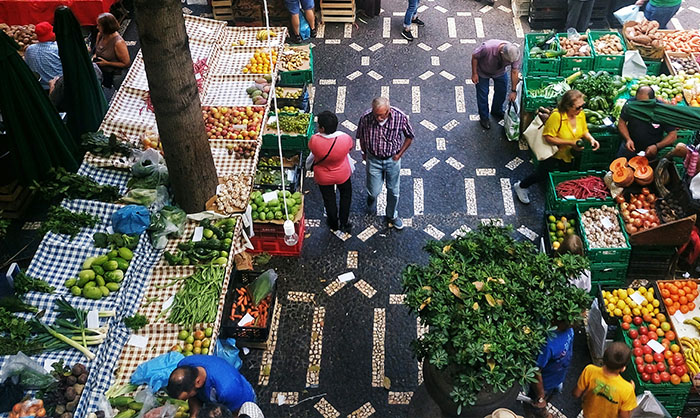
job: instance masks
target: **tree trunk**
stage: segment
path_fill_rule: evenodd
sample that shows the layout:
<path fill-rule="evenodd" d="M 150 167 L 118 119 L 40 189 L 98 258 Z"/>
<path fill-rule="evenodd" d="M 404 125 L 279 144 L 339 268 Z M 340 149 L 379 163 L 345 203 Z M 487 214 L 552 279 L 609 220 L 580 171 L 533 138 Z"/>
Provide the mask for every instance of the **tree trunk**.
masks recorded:
<path fill-rule="evenodd" d="M 204 210 L 206 201 L 215 194 L 218 181 L 201 111 L 201 106 L 182 11 L 182 4 L 180 0 L 135 0 L 135 14 L 151 98 L 169 172 L 169 177 L 177 203 L 188 213 L 198 212 Z"/>

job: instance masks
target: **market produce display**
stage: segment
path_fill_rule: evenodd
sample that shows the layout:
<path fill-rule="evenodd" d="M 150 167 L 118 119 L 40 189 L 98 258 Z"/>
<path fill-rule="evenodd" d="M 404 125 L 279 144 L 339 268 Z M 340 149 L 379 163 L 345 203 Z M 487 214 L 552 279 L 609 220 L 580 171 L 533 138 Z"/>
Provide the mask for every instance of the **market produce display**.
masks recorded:
<path fill-rule="evenodd" d="M 293 219 L 301 208 L 302 200 L 302 194 L 299 192 L 292 193 L 288 191 L 276 191 L 277 198 L 266 201 L 263 196 L 264 192 L 254 191 L 251 195 L 252 220 L 257 221 L 285 220 L 285 200 L 288 217 L 287 219 Z"/>
<path fill-rule="evenodd" d="M 200 328 L 193 330 L 184 329 L 179 332 L 178 339 L 182 342 L 172 346 L 170 350 L 180 352 L 185 356 L 196 354 L 208 355 L 212 348 L 211 345 L 211 338 L 214 330 L 210 327 L 203 328 L 205 329 Z"/>
<path fill-rule="evenodd" d="M 267 29 L 261 29 L 263 30 L 259 30 L 256 34 L 256 38 L 258 41 L 262 41 L 267 40 L 273 38 L 277 36 L 277 34 L 275 31 Z"/>
<path fill-rule="evenodd" d="M 296 47 L 285 45 L 285 46 L 281 54 L 280 62 L 282 71 L 292 71 L 299 70 L 305 67 L 308 67 L 310 56 L 309 48 L 304 46 Z"/>
<path fill-rule="evenodd" d="M 664 31 L 663 36 L 664 47 L 667 51 L 674 52 L 684 52 L 689 53 L 696 52 L 700 52 L 700 32 L 691 30 L 684 30 L 680 31 Z"/>
<path fill-rule="evenodd" d="M 51 375 L 58 381 L 53 387 L 42 395 L 43 405 L 49 417 L 60 418 L 72 418 L 85 387 L 87 380 L 89 371 L 85 365 L 78 363 L 69 368 L 64 366 L 62 362 L 54 363 Z"/>
<path fill-rule="evenodd" d="M 624 32 L 626 39 L 632 43 L 633 45 L 645 47 L 650 46 L 658 48 L 663 48 L 664 46 L 663 33 L 659 31 L 659 23 L 656 21 L 648 21 L 643 18 L 641 22 L 632 22 L 624 28 Z"/>
<path fill-rule="evenodd" d="M 311 120 L 311 115 L 307 113 L 301 113 L 297 114 L 279 114 L 271 123 L 268 119 L 267 129 L 272 130 L 276 130 L 278 125 L 281 132 L 296 134 L 306 134 Z"/>
<path fill-rule="evenodd" d="M 254 105 L 263 105 L 267 104 L 268 99 L 271 86 L 271 77 L 268 75 L 266 75 L 255 79 L 254 84 L 246 89 L 246 92 L 253 101 Z"/>
<path fill-rule="evenodd" d="M 247 205 L 252 187 L 253 177 L 246 174 L 231 174 L 220 179 L 220 184 L 217 189 L 217 193 L 213 204 L 216 210 L 221 213 L 229 215 L 243 211 Z"/>
<path fill-rule="evenodd" d="M 571 235 L 576 235 L 575 229 L 576 227 L 576 219 L 567 219 L 567 217 L 563 216 L 558 219 L 553 215 L 549 215 L 547 219 L 551 245 L 553 250 L 558 250 L 565 237 Z"/>
<path fill-rule="evenodd" d="M 92 228 L 100 222 L 99 217 L 83 212 L 77 213 L 65 208 L 61 206 L 53 206 L 49 209 L 47 218 L 42 224 L 39 230 L 39 234 L 44 234 L 50 231 L 59 234 L 66 234 L 73 238 L 84 228 Z"/>
<path fill-rule="evenodd" d="M 670 222 L 675 220 L 680 219 L 686 216 L 686 211 L 681 204 L 678 198 L 671 196 L 666 197 L 658 200 L 658 206 L 660 215 L 663 222 Z"/>
<path fill-rule="evenodd" d="M 189 241 L 182 242 L 178 244 L 177 249 L 173 254 L 168 251 L 164 251 L 164 259 L 170 265 L 186 265 L 209 264 L 222 265 L 226 264 L 232 243 L 233 234 L 236 224 L 236 218 L 225 218 L 212 223 L 210 219 L 204 219 L 200 222 L 201 234 L 196 229 Z M 197 235 L 199 239 L 195 241 Z"/>
<path fill-rule="evenodd" d="M 249 60 L 248 64 L 241 68 L 241 72 L 245 74 L 270 74 L 272 70 L 276 65 L 278 60 L 278 52 L 276 48 L 257 48 L 253 55 Z"/>
<path fill-rule="evenodd" d="M 232 144 L 226 144 L 226 148 L 230 156 L 235 154 L 237 159 L 249 159 L 254 157 L 258 145 L 257 141 L 245 141 L 243 142 L 236 142 Z"/>
<path fill-rule="evenodd" d="M 689 106 L 696 107 L 700 106 L 700 74 L 696 74 L 694 75 L 685 77 L 683 84 L 683 94 L 685 99 Z"/>
<path fill-rule="evenodd" d="M 632 96 L 636 95 L 637 89 L 641 86 L 645 85 L 653 88 L 656 94 L 656 99 L 668 104 L 676 105 L 676 104 L 683 103 L 683 85 L 684 77 L 681 75 L 669 75 L 663 74 L 658 76 L 648 75 L 643 76 L 633 82 L 630 88 L 630 93 Z"/>
<path fill-rule="evenodd" d="M 614 107 L 616 99 L 627 91 L 626 83 L 628 80 L 620 76 L 612 75 L 605 71 L 589 71 L 576 79 L 571 86 L 571 87 L 580 91 L 586 96 L 586 109 L 597 111 L 608 112 Z"/>
<path fill-rule="evenodd" d="M 581 214 L 581 223 L 590 249 L 607 248 L 622 248 L 627 247 L 626 239 L 621 229 L 618 217 L 618 213 L 617 209 L 611 206 L 603 205 L 603 206 L 590 208 Z"/>
<path fill-rule="evenodd" d="M 628 289 L 603 290 L 602 295 L 607 314 L 612 317 L 623 318 L 624 322 L 630 325 L 633 321 L 636 325 L 641 325 L 642 321 L 647 320 L 650 324 L 655 316 L 661 313 L 660 308 L 660 302 L 655 296 L 653 288 L 640 287 L 639 289 L 628 288 Z M 642 298 L 631 299 L 634 293 L 638 293 Z M 624 318 L 622 317 L 632 315 L 635 318 Z M 629 328 L 623 324 L 622 327 L 626 330 Z"/>
<path fill-rule="evenodd" d="M 182 401 L 170 398 L 158 397 L 155 400 L 155 405 L 149 405 L 150 409 L 143 414 L 143 418 L 162 418 L 166 417 L 181 418 L 187 418 L 190 416 L 189 411 L 189 405 L 186 401 Z M 135 418 L 139 417 L 141 412 L 144 407 L 144 403 L 136 401 L 135 397 L 121 395 L 108 398 L 110 405 L 117 414 L 112 418 Z"/>
<path fill-rule="evenodd" d="M 9 36 L 15 40 L 20 47 L 21 52 L 25 50 L 27 46 L 38 43 L 37 36 L 35 32 L 35 25 L 31 24 L 27 25 L 8 25 L 4 23 L 0 23 L 0 30 L 2 30 Z"/>
<path fill-rule="evenodd" d="M 616 201 L 620 206 L 620 211 L 626 230 L 630 235 L 648 229 L 657 227 L 660 223 L 655 207 L 656 198 L 655 194 L 650 192 L 649 188 L 643 188 L 641 194 L 630 194 L 628 201 L 621 195 L 616 196 Z"/>
<path fill-rule="evenodd" d="M 298 108 L 293 106 L 282 106 L 284 107 L 280 107 L 280 112 L 285 113 L 289 113 L 293 114 L 301 112 L 302 111 Z"/>
<path fill-rule="evenodd" d="M 624 49 L 620 37 L 614 34 L 606 34 L 593 41 L 593 45 L 595 53 L 599 55 L 624 55 Z"/>
<path fill-rule="evenodd" d="M 33 291 L 45 293 L 53 293 L 56 289 L 47 283 L 46 281 L 32 277 L 21 271 L 15 275 L 13 279 L 13 287 L 16 295 L 22 295 L 30 291 Z"/>
<path fill-rule="evenodd" d="M 41 399 L 31 399 L 20 402 L 14 405 L 9 413 L 8 418 L 23 418 L 27 417 L 36 418 L 43 418 L 47 416 L 46 414 L 47 412 Z"/>
<path fill-rule="evenodd" d="M 256 140 L 261 126 L 265 108 L 260 106 L 236 107 L 216 107 L 204 106 L 202 112 L 205 123 L 205 128 L 209 139 L 225 139 Z"/>
<path fill-rule="evenodd" d="M 649 165 L 649 163 L 646 157 L 638 156 L 632 158 L 628 161 L 624 156 L 616 159 L 610 164 L 609 168 L 612 173 L 612 178 L 616 185 L 624 188 L 629 186 L 634 182 L 640 185 L 645 186 L 651 184 L 654 180 L 653 170 Z"/>
<path fill-rule="evenodd" d="M 700 372 L 700 340 L 696 338 L 681 337 L 680 342 L 683 348 L 683 354 L 687 364 L 688 370 L 692 376 L 697 376 Z"/>
<path fill-rule="evenodd" d="M 690 54 L 684 55 L 670 55 L 669 53 L 668 58 L 671 65 L 669 69 L 677 75 L 685 74 L 690 75 L 694 75 L 700 73 L 700 67 L 697 62 Z"/>
<path fill-rule="evenodd" d="M 662 297 L 667 310 L 670 315 L 674 315 L 679 310 L 683 315 L 694 310 L 696 306 L 695 302 L 699 294 L 697 281 L 692 280 L 678 280 L 669 282 L 661 281 L 657 282 Z"/>
<path fill-rule="evenodd" d="M 46 180 L 39 183 L 35 181 L 30 189 L 36 192 L 40 198 L 49 201 L 61 198 L 94 200 L 106 202 L 112 202 L 118 199 L 120 195 L 118 188 L 110 185 L 102 185 L 98 183 L 92 178 L 69 172 L 60 166 L 59 168 L 51 169 L 47 175 Z"/>
<path fill-rule="evenodd" d="M 565 56 L 570 57 L 591 56 L 591 51 L 587 36 L 588 35 L 582 34 L 576 39 L 562 36 L 558 37 L 559 44 L 566 52 Z"/>
<path fill-rule="evenodd" d="M 123 247 L 122 248 L 114 249 L 107 253 L 99 256 L 88 257 L 82 264 L 82 268 L 77 277 L 71 278 L 65 281 L 64 286 L 69 289 L 71 294 L 75 296 L 81 296 L 90 299 L 99 299 L 106 297 L 120 289 L 120 284 L 123 279 L 133 257 L 133 253 L 129 248 Z"/>
<path fill-rule="evenodd" d="M 216 318 L 219 298 L 221 294 L 225 270 L 225 266 L 213 265 L 198 268 L 195 273 L 188 277 L 180 279 L 183 283 L 175 295 L 174 301 L 171 307 L 162 312 L 169 311 L 168 322 L 184 326 L 205 323 L 212 323 Z"/>
<path fill-rule="evenodd" d="M 547 83 L 538 88 L 528 89 L 527 95 L 531 97 L 541 97 L 547 99 L 554 99 L 558 100 L 567 91 L 571 90 L 571 85 L 577 78 L 581 76 L 581 72 L 576 72 L 562 81 L 553 83 Z"/>
<path fill-rule="evenodd" d="M 124 156 L 130 156 L 135 147 L 124 141 L 118 140 L 115 134 L 106 135 L 101 131 L 96 132 L 90 132 L 86 133 L 81 136 L 82 146 L 84 150 L 100 156 L 107 157 L 111 156 L 115 154 L 120 154 Z"/>
<path fill-rule="evenodd" d="M 272 294 L 270 293 L 256 304 L 246 288 L 239 288 L 235 290 L 236 294 L 236 300 L 232 306 L 232 310 L 229 316 L 231 320 L 237 323 L 243 319 L 246 315 L 250 315 L 250 320 L 240 325 L 244 327 L 252 327 L 261 328 L 267 326 L 269 315 L 269 309 L 271 304 Z"/>
<path fill-rule="evenodd" d="M 600 177 L 592 176 L 587 176 L 577 179 L 567 180 L 560 183 L 555 186 L 556 193 L 559 198 L 570 199 L 587 199 L 592 198 L 605 199 L 610 196 L 610 192 L 604 182 Z"/>
<path fill-rule="evenodd" d="M 301 97 L 303 93 L 303 88 L 281 87 L 277 86 L 275 89 L 275 94 L 277 98 L 282 98 L 297 99 Z"/>
<path fill-rule="evenodd" d="M 532 45 L 529 51 L 529 58 L 555 58 L 567 54 L 567 51 L 559 47 L 557 40 L 555 39 L 556 33 L 552 31 L 536 44 Z"/>

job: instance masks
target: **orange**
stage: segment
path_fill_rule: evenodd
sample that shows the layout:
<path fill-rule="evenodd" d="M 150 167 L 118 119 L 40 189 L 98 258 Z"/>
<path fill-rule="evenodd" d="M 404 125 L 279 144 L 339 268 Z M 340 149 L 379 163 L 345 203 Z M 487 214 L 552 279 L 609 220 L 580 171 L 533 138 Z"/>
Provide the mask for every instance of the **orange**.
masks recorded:
<path fill-rule="evenodd" d="M 693 281 L 689 281 L 689 283 L 688 284 L 691 289 L 697 289 L 698 287 L 698 286 L 697 282 Z"/>
<path fill-rule="evenodd" d="M 681 378 L 674 374 L 672 374 L 671 377 L 671 382 L 673 385 L 677 385 L 681 383 Z"/>
<path fill-rule="evenodd" d="M 683 289 L 686 294 L 691 293 L 691 288 L 687 285 L 686 284 L 683 288 Z"/>
<path fill-rule="evenodd" d="M 657 330 L 657 326 L 653 324 L 649 324 L 648 326 L 648 330 L 651 332 L 655 332 Z"/>
<path fill-rule="evenodd" d="M 671 352 L 676 353 L 680 351 L 679 345 L 675 344 L 673 344 L 672 346 L 671 344 L 670 350 Z"/>
<path fill-rule="evenodd" d="M 669 340 L 670 341 L 672 341 L 676 339 L 675 333 L 672 331 L 667 331 L 665 334 L 665 338 Z"/>
<path fill-rule="evenodd" d="M 661 292 L 661 296 L 664 298 L 666 298 L 670 297 L 670 291 L 667 289 L 662 289 Z"/>
<path fill-rule="evenodd" d="M 695 309 L 696 305 L 695 303 L 691 302 L 688 305 L 689 310 L 691 310 L 691 311 Z"/>
<path fill-rule="evenodd" d="M 674 354 L 673 351 L 669 350 L 665 350 L 664 353 L 664 355 L 666 359 L 670 359 L 673 355 Z"/>
<path fill-rule="evenodd" d="M 652 317 L 651 314 L 644 314 L 643 317 L 643 321 L 647 323 L 650 323 L 652 321 Z"/>
<path fill-rule="evenodd" d="M 671 306 L 673 305 L 673 301 L 670 297 L 665 299 L 664 300 L 664 304 L 667 306 Z"/>
<path fill-rule="evenodd" d="M 625 322 L 630 323 L 632 322 L 632 317 L 629 315 L 624 315 L 622 319 L 624 323 Z"/>
<path fill-rule="evenodd" d="M 685 296 L 686 292 L 682 289 L 679 289 L 678 291 L 678 295 L 681 296 Z"/>
<path fill-rule="evenodd" d="M 688 302 L 688 298 L 687 300 L 686 296 L 681 296 L 678 302 L 682 305 L 686 305 Z"/>
<path fill-rule="evenodd" d="M 679 300 L 680 296 L 678 294 L 674 293 L 673 293 L 670 298 L 671 300 L 675 302 Z"/>
<path fill-rule="evenodd" d="M 666 321 L 666 318 L 664 314 L 663 313 L 659 313 L 656 315 L 656 319 L 657 319 L 662 323 Z"/>
<path fill-rule="evenodd" d="M 687 314 L 690 311 L 687 305 L 681 305 L 680 310 L 683 314 Z"/>
<path fill-rule="evenodd" d="M 670 306 L 669 305 L 668 310 L 669 315 L 674 315 L 676 313 L 677 309 L 672 306 Z"/>
<path fill-rule="evenodd" d="M 660 322 L 657 318 L 653 318 L 651 321 L 652 324 L 658 327 L 660 326 Z"/>

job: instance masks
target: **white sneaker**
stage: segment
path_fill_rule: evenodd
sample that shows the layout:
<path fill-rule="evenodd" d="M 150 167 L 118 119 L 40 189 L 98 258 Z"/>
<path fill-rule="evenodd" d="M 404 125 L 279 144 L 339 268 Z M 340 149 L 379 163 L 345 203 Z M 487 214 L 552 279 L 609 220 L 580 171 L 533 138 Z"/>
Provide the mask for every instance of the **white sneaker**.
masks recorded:
<path fill-rule="evenodd" d="M 525 204 L 529 204 L 530 202 L 527 190 L 520 187 L 520 181 L 517 181 L 514 185 L 514 189 L 517 196 L 521 203 Z"/>

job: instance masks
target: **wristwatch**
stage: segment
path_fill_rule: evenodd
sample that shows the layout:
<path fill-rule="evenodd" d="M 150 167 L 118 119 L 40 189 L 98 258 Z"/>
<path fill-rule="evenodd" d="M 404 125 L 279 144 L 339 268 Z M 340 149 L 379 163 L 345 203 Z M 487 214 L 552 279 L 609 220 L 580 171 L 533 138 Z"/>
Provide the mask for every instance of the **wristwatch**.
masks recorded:
<path fill-rule="evenodd" d="M 517 90 L 516 89 L 512 89 L 511 92 L 517 92 Z"/>
<path fill-rule="evenodd" d="M 544 397 L 540 397 L 537 402 L 538 404 L 541 403 L 542 403 L 546 401 Z"/>

